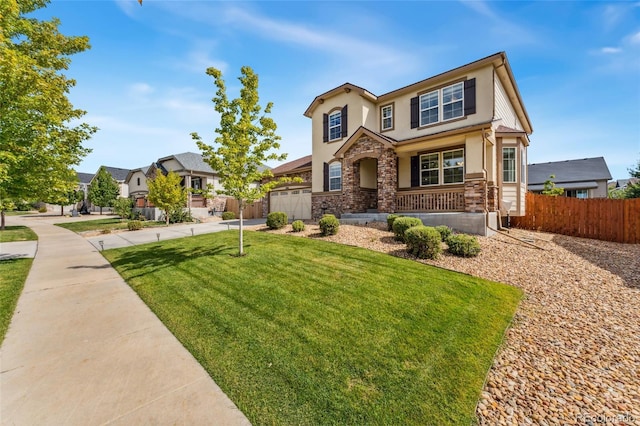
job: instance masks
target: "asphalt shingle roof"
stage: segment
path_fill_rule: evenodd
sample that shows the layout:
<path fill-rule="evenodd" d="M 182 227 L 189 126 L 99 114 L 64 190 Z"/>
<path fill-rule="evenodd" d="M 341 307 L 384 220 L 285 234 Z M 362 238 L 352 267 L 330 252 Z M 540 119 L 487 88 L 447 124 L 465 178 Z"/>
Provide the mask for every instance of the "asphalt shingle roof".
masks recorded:
<path fill-rule="evenodd" d="M 548 179 L 550 175 L 554 175 L 553 183 L 560 184 L 566 182 L 575 182 L 605 180 L 611 180 L 611 175 L 603 157 L 597 157 L 582 159 L 533 164 L 528 165 L 528 185 L 542 184 Z"/>
<path fill-rule="evenodd" d="M 103 166 L 112 176 L 116 181 L 120 182 L 124 182 L 130 170 L 128 169 L 117 168 L 115 167 Z"/>
<path fill-rule="evenodd" d="M 312 159 L 311 154 L 306 156 L 302 157 L 283 164 L 276 167 L 271 170 L 274 175 L 287 173 L 303 167 L 311 167 Z"/>
<path fill-rule="evenodd" d="M 78 180 L 80 183 L 89 184 L 95 175 L 91 173 L 84 173 L 78 172 L 77 174 Z"/>

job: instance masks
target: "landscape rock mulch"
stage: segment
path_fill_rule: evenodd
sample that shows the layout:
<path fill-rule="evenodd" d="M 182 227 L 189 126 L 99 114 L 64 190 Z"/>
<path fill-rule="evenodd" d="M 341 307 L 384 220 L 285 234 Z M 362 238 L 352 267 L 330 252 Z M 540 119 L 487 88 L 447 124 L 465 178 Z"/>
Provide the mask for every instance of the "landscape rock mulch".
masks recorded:
<path fill-rule="evenodd" d="M 544 425 L 571 424 L 594 425 L 602 424 L 640 425 L 640 245 L 624 244 L 513 229 L 508 234 L 516 239 L 500 234 L 489 237 L 477 237 L 483 250 L 477 258 L 460 258 L 445 253 L 436 260 L 418 260 L 425 263 L 516 286 L 525 292 L 510 328 L 488 374 L 477 409 L 478 422 L 482 425 Z M 290 226 L 271 232 L 323 239 L 339 243 L 357 246 L 411 259 L 403 244 L 395 241 L 392 233 L 386 231 L 386 224 L 374 222 L 365 226 L 341 225 L 337 236 L 320 237 L 318 225 L 308 224 L 304 232 L 293 233 Z M 535 244 L 539 249 L 518 239 Z M 263 226 L 252 229 L 268 230 Z"/>

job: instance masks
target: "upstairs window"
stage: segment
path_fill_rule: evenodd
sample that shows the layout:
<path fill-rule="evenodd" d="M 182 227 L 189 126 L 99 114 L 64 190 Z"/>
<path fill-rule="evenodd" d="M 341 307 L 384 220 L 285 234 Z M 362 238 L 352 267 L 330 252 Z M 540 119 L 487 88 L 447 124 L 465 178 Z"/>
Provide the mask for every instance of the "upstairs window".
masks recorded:
<path fill-rule="evenodd" d="M 462 82 L 446 87 L 442 89 L 442 106 L 443 120 L 448 120 L 463 116 L 463 83 Z"/>
<path fill-rule="evenodd" d="M 516 183 L 516 147 L 504 147 L 502 150 L 503 177 L 503 183 Z"/>
<path fill-rule="evenodd" d="M 329 191 L 337 191 L 341 190 L 341 162 L 334 162 L 329 165 Z"/>
<path fill-rule="evenodd" d="M 439 91 L 435 91 L 420 96 L 420 125 L 423 126 L 434 123 L 437 123 L 439 120 Z"/>
<path fill-rule="evenodd" d="M 330 114 L 329 117 L 329 141 L 339 139 L 341 138 L 342 119 L 341 121 L 341 111 L 337 111 Z"/>
<path fill-rule="evenodd" d="M 393 129 L 394 125 L 393 124 L 393 105 L 386 105 L 381 108 L 381 131 L 389 130 Z"/>

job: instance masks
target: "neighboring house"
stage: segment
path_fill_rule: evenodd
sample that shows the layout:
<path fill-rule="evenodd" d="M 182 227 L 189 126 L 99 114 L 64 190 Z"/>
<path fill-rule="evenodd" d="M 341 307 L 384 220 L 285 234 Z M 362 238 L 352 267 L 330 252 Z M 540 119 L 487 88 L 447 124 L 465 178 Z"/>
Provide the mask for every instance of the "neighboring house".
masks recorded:
<path fill-rule="evenodd" d="M 608 188 L 611 193 L 622 193 L 631 185 L 636 185 L 640 184 L 640 179 L 633 177 L 625 179 L 619 179 L 608 183 Z"/>
<path fill-rule="evenodd" d="M 527 148 L 532 127 L 505 52 L 501 52 L 379 96 L 353 84 L 346 83 L 316 97 L 303 115 L 312 119 L 312 172 L 311 217 L 318 218 L 325 212 L 348 218 L 360 213 L 402 213 L 420 217 L 428 224 L 445 224 L 463 231 L 486 234 L 488 225 L 497 226 L 498 210 L 516 216 L 525 215 L 526 169 Z M 271 193 L 271 203 L 279 196 Z"/>
<path fill-rule="evenodd" d="M 114 179 L 117 183 L 119 188 L 119 192 L 118 197 L 129 197 L 129 190 L 126 181 L 127 176 L 129 172 L 129 169 L 125 169 L 107 166 L 100 166 L 105 168 Z M 91 211 L 100 211 L 99 207 L 89 204 Z M 95 174 L 92 176 L 87 188 L 92 185 L 91 184 L 95 178 Z M 100 169 L 100 167 L 96 172 L 96 174 Z M 107 211 L 110 208 L 106 207 Z"/>
<path fill-rule="evenodd" d="M 148 193 L 147 177 L 146 175 L 150 167 L 146 166 L 131 170 L 129 172 L 125 180 L 129 188 L 129 196 L 133 201 L 135 207 L 139 207 L 141 208 L 146 206 L 146 200 Z"/>
<path fill-rule="evenodd" d="M 90 184 L 92 180 L 95 175 L 90 173 L 82 173 L 78 172 L 77 174 L 78 180 L 78 190 L 82 191 L 84 194 L 83 200 L 87 201 L 88 195 L 88 189 Z"/>
<path fill-rule="evenodd" d="M 534 164 L 528 165 L 528 173 L 529 177 L 528 190 L 539 194 L 544 188 L 544 182 L 550 179 L 551 174 L 555 176 L 552 180 L 556 186 L 565 189 L 564 195 L 568 197 L 585 198 L 608 198 L 608 181 L 612 178 L 607 165 L 603 157 L 596 157 L 590 158 Z"/>
<path fill-rule="evenodd" d="M 312 160 L 312 156 L 309 155 L 304 157 L 288 162 L 272 169 L 271 171 L 275 178 L 285 177 L 292 178 L 301 178 L 303 182 L 297 183 L 291 183 L 279 186 L 272 190 L 263 204 L 263 213 L 266 217 L 267 212 L 281 211 L 286 213 L 291 220 L 300 219 L 311 219 L 311 198 Z"/>

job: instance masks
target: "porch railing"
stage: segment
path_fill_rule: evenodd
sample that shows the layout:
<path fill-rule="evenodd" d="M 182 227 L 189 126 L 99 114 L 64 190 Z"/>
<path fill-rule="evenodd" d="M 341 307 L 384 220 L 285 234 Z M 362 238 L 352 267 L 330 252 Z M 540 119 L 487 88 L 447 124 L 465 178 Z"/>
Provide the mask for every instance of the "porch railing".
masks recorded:
<path fill-rule="evenodd" d="M 457 189 L 414 190 L 398 192 L 396 196 L 396 211 L 401 212 L 455 212 L 464 211 L 464 187 Z"/>

